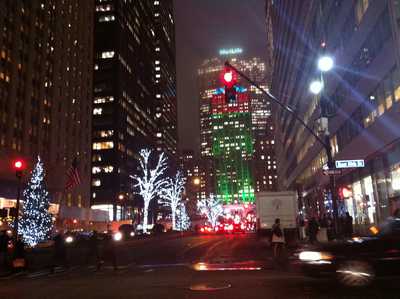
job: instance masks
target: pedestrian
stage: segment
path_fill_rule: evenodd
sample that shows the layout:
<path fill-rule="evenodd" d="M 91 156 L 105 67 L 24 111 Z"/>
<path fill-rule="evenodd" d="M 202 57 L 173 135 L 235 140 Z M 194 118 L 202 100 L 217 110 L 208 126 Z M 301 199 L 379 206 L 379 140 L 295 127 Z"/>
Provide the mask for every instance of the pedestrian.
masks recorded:
<path fill-rule="evenodd" d="M 22 238 L 22 236 L 18 236 L 16 241 L 15 244 L 13 258 L 13 265 L 14 271 L 26 270 L 27 267 L 26 262 L 26 255 L 24 245 Z"/>
<path fill-rule="evenodd" d="M 58 266 L 62 265 L 63 267 L 68 269 L 69 265 L 67 255 L 67 250 L 65 242 L 65 238 L 64 234 L 61 232 L 55 236 L 54 241 L 54 263 L 52 267 L 52 271 L 54 274 L 55 270 L 55 267 Z"/>
<path fill-rule="evenodd" d="M 86 262 L 88 265 L 90 261 L 93 257 L 94 258 L 96 267 L 98 268 L 101 262 L 99 254 L 99 245 L 98 234 L 96 230 L 95 229 L 89 239 L 88 246 L 88 248 Z"/>
<path fill-rule="evenodd" d="M 314 244 L 317 240 L 317 235 L 319 228 L 318 222 L 317 221 L 315 217 L 313 217 L 309 220 L 308 225 L 308 230 L 309 240 L 311 244 Z"/>
<path fill-rule="evenodd" d="M 279 218 L 275 219 L 275 222 L 272 228 L 272 241 L 271 239 L 273 250 L 273 256 L 275 260 L 275 261 L 279 261 L 282 255 L 283 247 L 285 242 L 282 228 L 281 227 Z"/>
<path fill-rule="evenodd" d="M 344 233 L 345 237 L 350 238 L 352 237 L 353 231 L 353 217 L 347 212 L 346 212 L 344 220 Z"/>
<path fill-rule="evenodd" d="M 10 239 L 6 231 L 5 230 L 1 232 L 0 237 L 0 262 L 3 266 L 4 269 L 7 270 L 9 265 L 8 262 L 8 246 Z"/>
<path fill-rule="evenodd" d="M 103 260 L 104 262 L 108 261 L 112 263 L 114 270 L 117 270 L 116 253 L 115 243 L 110 234 L 108 234 L 105 238 L 105 240 L 103 252 Z M 98 269 L 99 271 L 103 263 L 98 263 L 97 271 Z"/>

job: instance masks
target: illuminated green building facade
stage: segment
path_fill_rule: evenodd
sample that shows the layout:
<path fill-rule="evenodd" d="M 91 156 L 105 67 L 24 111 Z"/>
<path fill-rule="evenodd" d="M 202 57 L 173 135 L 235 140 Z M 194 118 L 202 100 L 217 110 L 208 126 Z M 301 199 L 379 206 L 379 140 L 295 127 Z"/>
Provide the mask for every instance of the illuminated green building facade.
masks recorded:
<path fill-rule="evenodd" d="M 212 113 L 211 117 L 212 123 L 212 154 L 214 158 L 214 162 L 216 181 L 216 194 L 225 204 L 254 202 L 254 189 L 251 166 L 253 153 L 252 118 L 249 108 L 248 92 L 244 89 L 237 89 L 237 99 L 235 103 L 226 103 L 224 94 L 222 90 L 214 95 L 212 99 L 211 106 Z"/>

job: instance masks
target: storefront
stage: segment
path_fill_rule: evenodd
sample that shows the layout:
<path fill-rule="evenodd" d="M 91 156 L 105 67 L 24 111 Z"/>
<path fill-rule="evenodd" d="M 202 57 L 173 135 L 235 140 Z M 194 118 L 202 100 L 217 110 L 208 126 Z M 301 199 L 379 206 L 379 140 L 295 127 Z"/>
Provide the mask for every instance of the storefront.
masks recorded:
<path fill-rule="evenodd" d="M 338 180 L 338 190 L 349 190 L 340 194 L 340 203 L 343 208 L 342 212 L 348 212 L 353 217 L 355 225 L 369 225 L 379 223 L 394 213 L 395 209 L 400 207 L 400 142 L 398 141 L 366 159 L 366 164 L 364 168 L 354 169 Z"/>

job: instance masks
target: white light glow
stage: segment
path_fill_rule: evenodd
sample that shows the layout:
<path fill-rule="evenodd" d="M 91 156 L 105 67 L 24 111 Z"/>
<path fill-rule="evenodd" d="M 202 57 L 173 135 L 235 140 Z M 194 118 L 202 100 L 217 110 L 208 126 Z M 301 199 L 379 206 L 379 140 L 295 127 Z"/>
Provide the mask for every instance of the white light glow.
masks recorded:
<path fill-rule="evenodd" d="M 318 69 L 322 71 L 322 72 L 326 72 L 331 70 L 332 69 L 334 65 L 334 61 L 333 61 L 332 57 L 328 56 L 322 56 L 318 61 Z"/>
<path fill-rule="evenodd" d="M 310 85 L 309 89 L 311 93 L 315 94 L 319 94 L 322 91 L 323 87 L 323 83 L 320 81 L 313 81 Z"/>

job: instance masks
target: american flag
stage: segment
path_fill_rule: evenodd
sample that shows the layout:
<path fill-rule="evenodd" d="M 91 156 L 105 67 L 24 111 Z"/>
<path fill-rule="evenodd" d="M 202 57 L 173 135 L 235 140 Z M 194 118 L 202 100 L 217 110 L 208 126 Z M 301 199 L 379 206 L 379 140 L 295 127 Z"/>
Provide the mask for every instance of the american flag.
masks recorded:
<path fill-rule="evenodd" d="M 68 190 L 80 184 L 81 182 L 80 177 L 78 171 L 77 164 L 77 159 L 75 158 L 72 163 L 70 168 L 68 170 L 66 176 L 67 174 L 67 181 L 66 179 L 65 189 Z"/>

